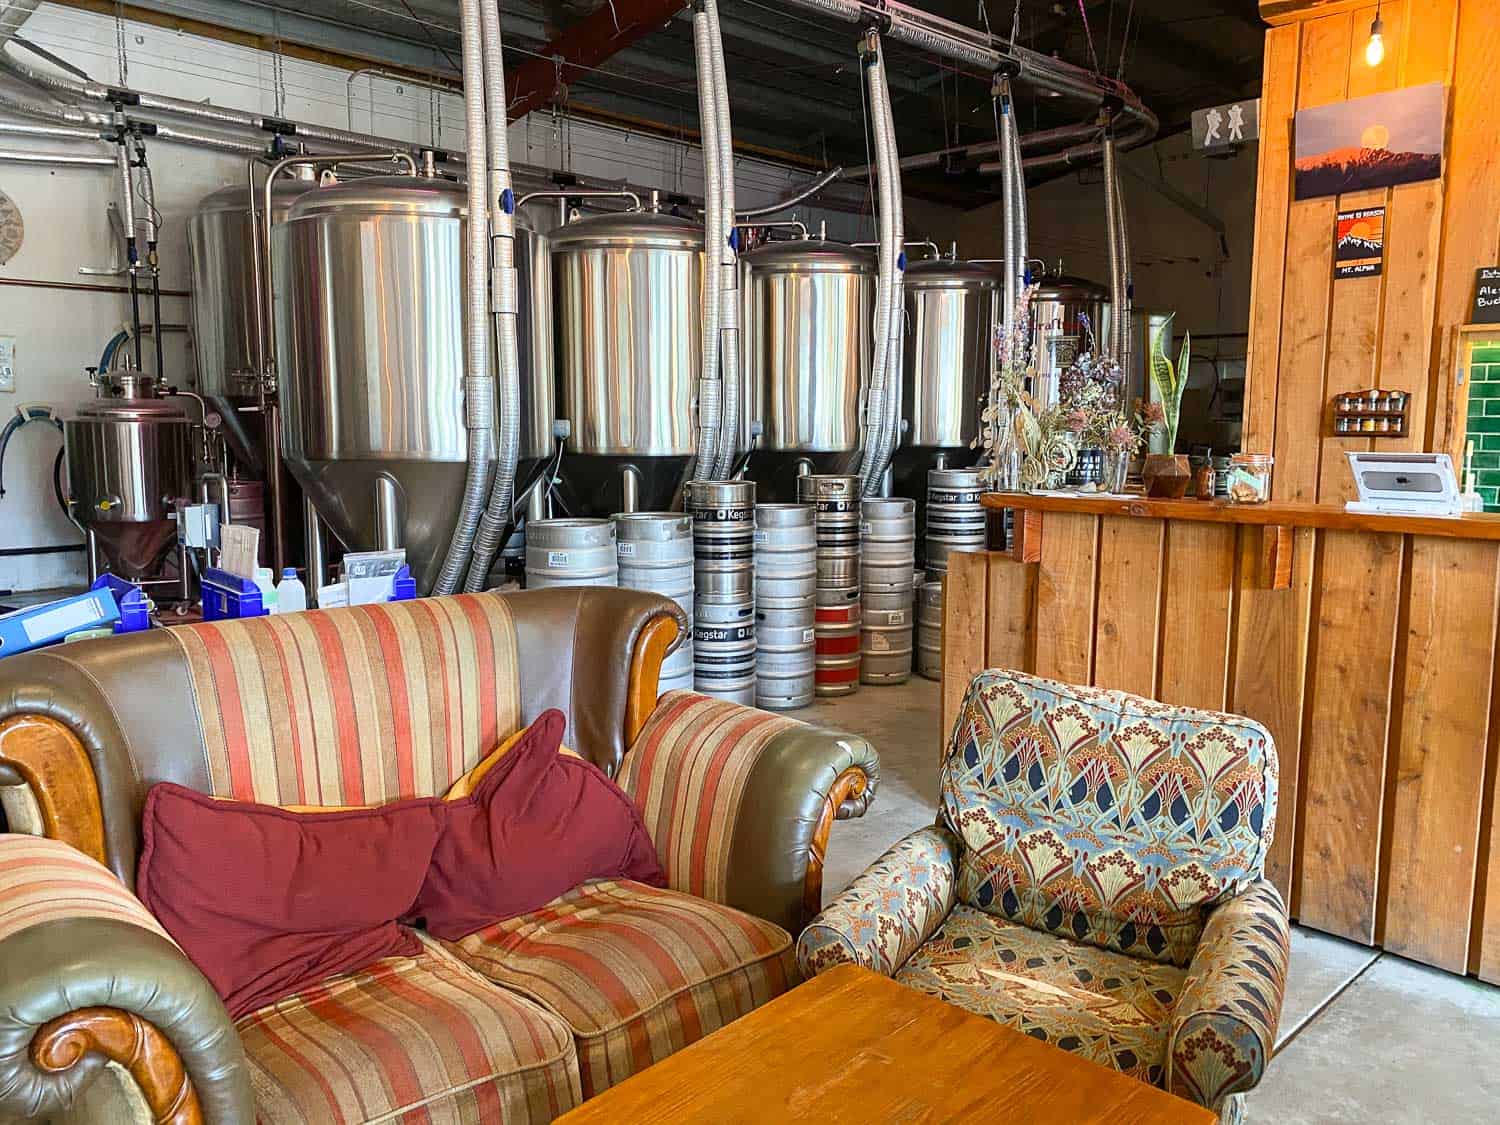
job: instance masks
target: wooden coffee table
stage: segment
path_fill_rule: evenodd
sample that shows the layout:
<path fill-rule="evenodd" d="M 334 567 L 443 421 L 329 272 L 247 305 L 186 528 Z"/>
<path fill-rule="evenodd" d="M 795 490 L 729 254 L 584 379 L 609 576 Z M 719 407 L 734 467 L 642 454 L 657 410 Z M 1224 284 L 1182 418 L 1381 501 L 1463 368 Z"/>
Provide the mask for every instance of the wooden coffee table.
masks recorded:
<path fill-rule="evenodd" d="M 1045 1125 L 1163 1123 L 1174 1125 L 1212 1125 L 1218 1118 L 1206 1109 L 861 968 L 840 965 L 606 1091 L 559 1119 L 569 1125 L 669 1122 L 838 1123 L 1037 1122 Z"/>

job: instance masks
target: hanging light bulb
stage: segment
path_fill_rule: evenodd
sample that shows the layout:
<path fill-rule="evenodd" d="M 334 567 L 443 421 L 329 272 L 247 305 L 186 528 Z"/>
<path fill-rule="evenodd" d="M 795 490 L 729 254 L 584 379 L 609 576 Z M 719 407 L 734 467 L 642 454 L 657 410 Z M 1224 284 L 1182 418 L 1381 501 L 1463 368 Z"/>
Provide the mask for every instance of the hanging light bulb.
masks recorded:
<path fill-rule="evenodd" d="M 1365 60 L 1369 66 L 1376 67 L 1383 61 L 1385 50 L 1383 39 L 1383 23 L 1380 17 L 1380 7 L 1377 3 L 1377 10 L 1370 28 L 1370 35 L 1365 48 Z"/>

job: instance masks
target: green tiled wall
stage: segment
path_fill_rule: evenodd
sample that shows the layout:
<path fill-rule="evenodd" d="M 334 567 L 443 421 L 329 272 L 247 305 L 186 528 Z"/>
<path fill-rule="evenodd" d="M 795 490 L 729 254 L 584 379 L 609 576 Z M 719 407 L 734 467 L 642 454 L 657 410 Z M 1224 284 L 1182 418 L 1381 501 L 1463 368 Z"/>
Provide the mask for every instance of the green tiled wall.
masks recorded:
<path fill-rule="evenodd" d="M 1466 430 L 1467 439 L 1473 441 L 1475 451 L 1473 459 L 1477 489 L 1483 497 L 1486 511 L 1500 511 L 1500 339 L 1475 346 L 1470 356 L 1468 411 Z"/>

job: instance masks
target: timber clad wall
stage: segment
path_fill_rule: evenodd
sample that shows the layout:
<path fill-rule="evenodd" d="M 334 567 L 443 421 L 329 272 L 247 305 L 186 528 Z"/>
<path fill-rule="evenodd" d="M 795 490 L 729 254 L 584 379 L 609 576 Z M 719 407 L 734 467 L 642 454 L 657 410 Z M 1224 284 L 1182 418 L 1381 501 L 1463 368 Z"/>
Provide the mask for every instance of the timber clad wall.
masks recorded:
<path fill-rule="evenodd" d="M 1262 15 L 1273 25 L 1266 38 L 1244 448 L 1276 454 L 1273 486 L 1276 499 L 1340 503 L 1354 493 L 1343 450 L 1441 449 L 1460 454 L 1465 416 L 1463 388 L 1455 385 L 1456 327 L 1467 320 L 1475 270 L 1500 260 L 1500 0 L 1389 0 L 1380 6 L 1388 52 L 1380 67 L 1368 67 L 1362 54 L 1376 5 L 1262 2 Z M 1444 174 L 1441 180 L 1303 201 L 1291 200 L 1293 114 L 1300 109 L 1436 80 L 1449 86 Z M 1404 439 L 1334 438 L 1329 399 L 1338 392 L 1372 386 L 1412 392 L 1412 432 Z M 1331 281 L 1335 211 L 1382 205 L 1387 208 L 1385 266 L 1378 277 Z"/>
<path fill-rule="evenodd" d="M 998 552 L 953 555 L 945 592 L 943 722 L 949 732 L 971 675 L 983 667 L 1010 667 L 1077 683 L 1129 690 L 1173 703 L 1239 712 L 1263 721 L 1277 743 L 1281 771 L 1278 825 L 1267 871 L 1303 924 L 1457 972 L 1471 971 L 1500 984 L 1500 834 L 1496 834 L 1496 620 L 1500 605 L 1500 542 L 1302 526 L 1281 529 L 1291 538 L 1290 584 L 1273 589 L 1265 549 L 1276 528 L 1125 516 L 1046 512 L 1039 563 L 1022 563 Z"/>

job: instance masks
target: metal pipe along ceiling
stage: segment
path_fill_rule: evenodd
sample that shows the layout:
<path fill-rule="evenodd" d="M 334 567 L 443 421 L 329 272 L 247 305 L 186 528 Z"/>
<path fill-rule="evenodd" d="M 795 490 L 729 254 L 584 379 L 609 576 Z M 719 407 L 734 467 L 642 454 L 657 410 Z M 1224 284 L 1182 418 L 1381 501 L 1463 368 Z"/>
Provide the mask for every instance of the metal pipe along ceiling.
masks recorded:
<path fill-rule="evenodd" d="M 1126 84 L 1014 44 L 999 36 L 932 15 L 893 0 L 783 0 L 790 5 L 844 21 L 883 27 L 885 37 L 973 68 L 977 75 L 987 78 L 999 70 L 1010 69 L 1017 84 L 1081 102 L 1092 109 L 1106 103 L 1118 103 L 1115 118 L 1118 144 L 1129 149 L 1154 138 L 1160 125 L 1156 117 Z M 1073 149 L 1070 162 L 1046 157 L 1026 160 L 1028 169 L 1084 160 L 1086 149 L 1094 159 L 1101 154 L 1097 144 Z M 990 174 L 1001 171 L 1000 161 L 982 165 L 979 171 Z M 917 159 L 937 157 L 940 164 L 942 152 Z"/>

